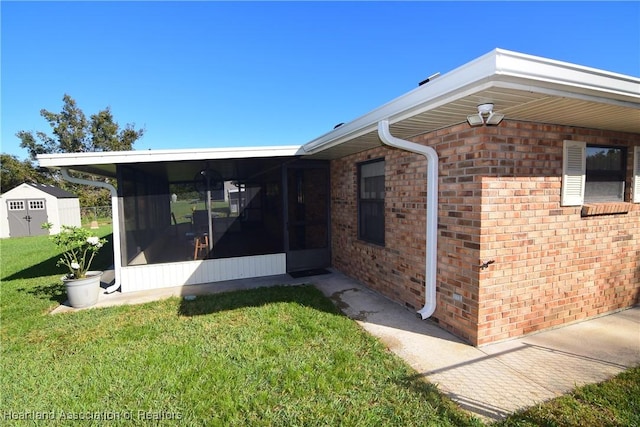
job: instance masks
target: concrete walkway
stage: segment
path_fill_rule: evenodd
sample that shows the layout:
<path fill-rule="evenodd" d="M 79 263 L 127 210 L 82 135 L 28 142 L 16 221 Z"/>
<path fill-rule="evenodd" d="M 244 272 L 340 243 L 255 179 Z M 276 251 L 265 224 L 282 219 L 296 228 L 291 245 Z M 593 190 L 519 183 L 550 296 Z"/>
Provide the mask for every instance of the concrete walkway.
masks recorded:
<path fill-rule="evenodd" d="M 464 343 L 429 320 L 422 321 L 412 312 L 339 274 L 314 277 L 317 287 L 335 301 L 346 315 L 358 321 L 364 329 L 381 340 L 388 348 L 406 361 L 422 377 L 434 384 L 463 408 L 485 420 L 498 420 L 518 410 L 564 394 L 578 386 L 603 381 L 630 367 L 640 364 L 640 307 L 521 338 L 477 348 Z"/>
<path fill-rule="evenodd" d="M 372 291 L 338 272 L 329 274 L 297 279 L 292 279 L 289 275 L 122 294 L 102 295 L 96 307 L 141 303 L 174 296 L 200 295 L 281 284 L 290 285 L 313 283 L 348 316 L 356 321 L 367 331 L 378 338 L 393 352 L 403 359 L 422 377 L 434 384 L 462 407 L 485 421 L 498 420 L 515 411 L 561 395 L 581 385 L 603 381 L 630 367 L 640 364 L 640 306 L 618 313 L 509 341 L 476 348 L 464 343 L 429 320 L 421 320 L 412 312 Z M 54 311 L 61 312 L 75 310 L 63 305 Z"/>

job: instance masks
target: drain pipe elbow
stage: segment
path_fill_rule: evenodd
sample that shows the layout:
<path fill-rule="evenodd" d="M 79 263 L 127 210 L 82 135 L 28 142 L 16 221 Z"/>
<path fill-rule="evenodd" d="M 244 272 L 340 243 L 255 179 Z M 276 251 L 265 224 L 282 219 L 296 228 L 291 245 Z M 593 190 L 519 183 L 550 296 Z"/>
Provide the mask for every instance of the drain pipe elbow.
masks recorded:
<path fill-rule="evenodd" d="M 110 190 L 112 211 L 113 231 L 113 245 L 114 267 L 115 279 L 113 284 L 106 288 L 105 293 L 110 293 L 114 292 L 120 288 L 121 256 L 120 246 L 119 213 L 117 203 L 117 189 L 111 184 L 99 181 L 94 181 L 70 176 L 68 172 L 68 168 L 61 168 L 61 172 L 62 176 L 65 180 L 73 183 L 104 188 Z"/>
<path fill-rule="evenodd" d="M 418 313 L 422 319 L 428 318 L 435 312 L 436 306 L 436 285 L 437 253 L 437 225 L 438 203 L 438 156 L 435 150 L 431 147 L 418 144 L 392 136 L 389 129 L 389 124 L 388 120 L 383 120 L 378 123 L 378 134 L 381 141 L 386 145 L 425 156 L 427 161 L 427 192 L 426 215 L 425 282 L 425 305 Z"/>

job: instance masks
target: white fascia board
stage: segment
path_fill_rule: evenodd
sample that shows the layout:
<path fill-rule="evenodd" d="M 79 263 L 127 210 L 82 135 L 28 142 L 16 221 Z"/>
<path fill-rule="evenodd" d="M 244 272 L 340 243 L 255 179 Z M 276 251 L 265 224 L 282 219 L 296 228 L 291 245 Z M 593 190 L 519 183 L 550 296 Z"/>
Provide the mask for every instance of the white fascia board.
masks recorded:
<path fill-rule="evenodd" d="M 520 83 L 524 85 L 528 83 L 531 88 L 554 89 L 560 92 L 593 97 L 603 102 L 608 99 L 611 103 L 617 102 L 624 105 L 640 108 L 640 78 L 550 59 L 497 49 L 496 68 L 497 80 L 507 80 Z"/>
<path fill-rule="evenodd" d="M 640 79 L 620 74 L 500 49 L 496 49 L 423 85 L 358 118 L 303 145 L 302 149 L 308 154 L 327 149 L 376 130 L 379 120 L 388 120 L 391 124 L 491 87 L 508 87 L 516 89 L 553 94 L 560 96 L 596 100 L 640 109 Z"/>
<path fill-rule="evenodd" d="M 37 159 L 41 167 L 67 167 L 112 164 L 143 163 L 168 162 L 175 161 L 237 159 L 294 156 L 300 153 L 300 146 L 272 146 L 268 147 L 236 147 L 201 149 L 151 150 L 71 153 L 47 154 L 37 155 Z"/>

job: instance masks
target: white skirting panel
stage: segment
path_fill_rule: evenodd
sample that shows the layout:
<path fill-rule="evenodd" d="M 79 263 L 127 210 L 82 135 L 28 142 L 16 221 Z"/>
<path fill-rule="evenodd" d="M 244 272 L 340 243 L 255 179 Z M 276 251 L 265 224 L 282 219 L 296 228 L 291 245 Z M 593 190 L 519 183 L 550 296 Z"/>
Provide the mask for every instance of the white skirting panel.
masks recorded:
<path fill-rule="evenodd" d="M 275 275 L 286 273 L 286 254 L 276 254 L 218 259 L 192 261 L 122 267 L 121 272 L 121 292 L 128 292 L 171 287 L 216 282 L 239 279 Z"/>

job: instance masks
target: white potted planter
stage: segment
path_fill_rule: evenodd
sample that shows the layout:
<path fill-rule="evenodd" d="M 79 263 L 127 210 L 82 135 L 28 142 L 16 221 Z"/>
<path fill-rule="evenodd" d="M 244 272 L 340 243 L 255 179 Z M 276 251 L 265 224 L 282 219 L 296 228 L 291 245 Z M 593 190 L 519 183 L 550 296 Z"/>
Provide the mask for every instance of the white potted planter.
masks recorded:
<path fill-rule="evenodd" d="M 65 275 L 62 279 L 65 285 L 67 293 L 68 301 L 71 307 L 76 308 L 84 308 L 92 306 L 96 304 L 98 300 L 101 288 L 101 277 L 103 273 L 102 271 L 87 271 L 86 277 L 78 279 L 67 279 Z"/>
<path fill-rule="evenodd" d="M 106 243 L 106 239 L 95 236 L 88 230 L 81 227 L 62 225 L 60 232 L 49 237 L 61 251 L 61 256 L 56 265 L 65 267 L 69 272 L 61 278 L 66 287 L 69 305 L 74 308 L 83 308 L 92 306 L 97 303 L 101 288 L 100 284 L 103 272 L 90 270 L 91 263 L 101 247 Z M 42 228 L 51 229 L 52 223 L 45 223 Z"/>

